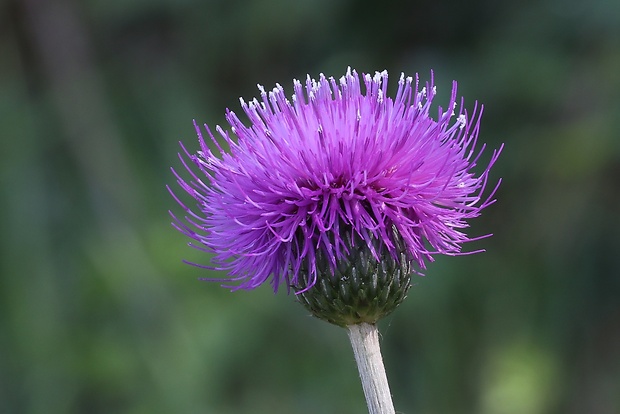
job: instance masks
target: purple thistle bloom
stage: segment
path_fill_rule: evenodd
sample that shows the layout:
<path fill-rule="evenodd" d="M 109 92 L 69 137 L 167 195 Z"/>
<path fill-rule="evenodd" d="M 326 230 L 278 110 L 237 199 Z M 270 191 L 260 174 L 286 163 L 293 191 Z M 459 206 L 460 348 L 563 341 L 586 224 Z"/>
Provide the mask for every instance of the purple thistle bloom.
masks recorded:
<path fill-rule="evenodd" d="M 217 281 L 233 281 L 232 289 L 253 289 L 269 280 L 276 292 L 282 282 L 289 288 L 298 284 L 300 268 L 310 269 L 308 289 L 316 282 L 316 254 L 326 257 L 333 269 L 349 252 L 350 238 L 366 244 L 376 259 L 381 260 L 375 241 L 395 259 L 399 257 L 398 245 L 404 245 L 408 256 L 421 270 L 438 254 L 454 255 L 463 254 L 461 247 L 463 243 L 489 236 L 470 238 L 462 230 L 468 226 L 467 220 L 479 216 L 484 208 L 492 204 L 499 181 L 487 197 L 483 197 L 490 170 L 503 148 L 494 150 L 487 165 L 478 176 L 473 170 L 486 145 L 476 150 L 482 106 L 475 105 L 470 115 L 464 108 L 462 98 L 457 105 L 456 81 L 446 110 L 438 107 L 436 119 L 431 118 L 431 105 L 436 94 L 433 78 L 420 89 L 419 80 L 401 75 L 395 99 L 387 96 L 387 71 L 361 77 L 351 69 L 338 81 L 321 74 L 318 82 L 308 76 L 305 85 L 294 79 L 294 93 L 290 102 L 279 84 L 269 93 L 260 86 L 261 100 L 240 103 L 250 122 L 248 127 L 229 109 L 225 116 L 236 139 L 217 125 L 216 130 L 231 149 L 226 152 L 207 126 L 212 148 L 208 146 L 196 125 L 201 150 L 192 155 L 181 145 L 194 170 L 179 156 L 192 178 L 187 181 L 173 170 L 179 185 L 196 200 L 196 209 L 189 208 L 172 194 L 187 213 L 183 220 L 173 216 L 175 228 L 199 243 L 191 246 L 214 254 L 213 266 L 197 266 L 229 272 L 227 277 Z"/>

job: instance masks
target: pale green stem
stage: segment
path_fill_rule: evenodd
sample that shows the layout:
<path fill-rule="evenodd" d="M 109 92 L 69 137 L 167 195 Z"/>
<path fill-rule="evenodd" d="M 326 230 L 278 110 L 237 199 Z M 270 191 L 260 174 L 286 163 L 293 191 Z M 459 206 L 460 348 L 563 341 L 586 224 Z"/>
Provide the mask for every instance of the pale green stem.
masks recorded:
<path fill-rule="evenodd" d="M 386 373 L 381 355 L 379 341 L 378 330 L 375 324 L 362 323 L 347 326 L 348 333 L 352 346 L 368 408 L 370 414 L 395 414 L 395 410 L 393 404 Z"/>

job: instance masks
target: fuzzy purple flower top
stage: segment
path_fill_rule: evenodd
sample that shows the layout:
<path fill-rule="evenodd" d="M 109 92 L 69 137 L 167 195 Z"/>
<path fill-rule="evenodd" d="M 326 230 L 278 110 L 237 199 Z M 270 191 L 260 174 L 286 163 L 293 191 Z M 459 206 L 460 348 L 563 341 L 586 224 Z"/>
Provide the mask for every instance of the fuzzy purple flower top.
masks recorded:
<path fill-rule="evenodd" d="M 241 106 L 250 121 L 245 125 L 233 111 L 227 111 L 226 118 L 231 127 L 229 132 L 217 127 L 217 139 L 205 124 L 210 140 L 205 141 L 197 126 L 200 149 L 195 155 L 185 150 L 180 157 L 190 177 L 187 181 L 173 170 L 180 186 L 196 201 L 195 206 L 188 206 L 174 196 L 187 213 L 182 219 L 173 215 L 175 227 L 198 243 L 191 245 L 214 255 L 210 268 L 227 272 L 227 287 L 251 289 L 269 281 L 277 292 L 279 285 L 296 286 L 300 269 L 309 269 L 310 288 L 316 279 L 315 265 L 319 252 L 334 269 L 340 260 L 349 254 L 350 236 L 367 245 L 376 259 L 381 260 L 377 245 L 398 260 L 398 246 L 404 246 L 408 257 L 422 270 L 435 254 L 462 254 L 461 244 L 475 239 L 464 234 L 469 219 L 479 216 L 482 210 L 494 202 L 493 196 L 499 182 L 483 197 L 490 170 L 502 149 L 494 150 L 479 174 L 474 170 L 485 145 L 477 146 L 482 106 L 475 105 L 470 114 L 457 99 L 455 81 L 447 107 L 438 107 L 434 118 L 430 107 L 436 94 L 433 78 L 421 88 L 418 79 L 401 75 L 395 98 L 387 97 L 388 75 L 386 71 L 361 77 L 351 69 L 338 80 L 320 75 L 318 81 L 308 77 L 304 85 L 295 79 L 290 101 L 279 84 L 269 93 L 260 86 L 261 98 L 247 103 L 241 98 Z"/>

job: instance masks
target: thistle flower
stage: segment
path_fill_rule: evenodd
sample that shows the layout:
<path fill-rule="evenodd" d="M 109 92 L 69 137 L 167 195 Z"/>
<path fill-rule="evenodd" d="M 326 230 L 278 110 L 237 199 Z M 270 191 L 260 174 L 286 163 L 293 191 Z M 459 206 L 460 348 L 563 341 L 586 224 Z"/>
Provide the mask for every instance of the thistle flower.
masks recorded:
<path fill-rule="evenodd" d="M 453 82 L 451 97 L 445 109 L 439 106 L 434 119 L 431 106 L 436 94 L 433 77 L 422 88 L 418 79 L 401 75 L 395 98 L 387 96 L 388 75 L 386 71 L 360 77 L 351 68 L 338 81 L 321 74 L 318 81 L 308 77 L 304 84 L 294 79 L 290 102 L 279 84 L 269 93 L 259 84 L 260 98 L 247 103 L 241 98 L 241 106 L 250 122 L 246 126 L 232 110 L 225 112 L 230 132 L 217 126 L 218 139 L 205 124 L 209 140 L 205 140 L 200 128 L 196 126 L 200 150 L 192 155 L 184 146 L 180 159 L 192 178 L 187 181 L 173 170 L 179 184 L 197 203 L 190 207 L 175 197 L 187 214 L 183 219 L 173 215 L 173 226 L 198 243 L 191 246 L 213 254 L 212 264 L 198 266 L 227 272 L 227 277 L 216 280 L 233 289 L 252 289 L 269 281 L 276 292 L 282 284 L 302 295 L 316 286 L 326 291 L 342 289 L 339 283 L 370 263 L 371 273 L 359 283 L 373 285 L 377 295 L 393 288 L 393 280 L 381 287 L 382 276 L 399 271 L 396 305 L 403 299 L 412 273 L 421 273 L 437 254 L 454 255 L 464 254 L 461 244 L 484 237 L 469 237 L 464 231 L 469 221 L 494 202 L 495 187 L 483 197 L 491 169 L 502 148 L 493 151 L 489 161 L 478 175 L 474 170 L 485 146 L 476 149 L 482 106 L 475 104 L 471 114 L 464 108 L 463 100 L 457 101 L 457 83 Z"/>
<path fill-rule="evenodd" d="M 370 414 L 395 414 L 380 350 L 376 321 L 392 311 L 405 299 L 412 274 L 421 272 L 436 254 L 461 255 L 464 243 L 484 237 L 470 237 L 462 230 L 490 204 L 499 183 L 483 197 L 490 172 L 503 147 L 493 151 L 490 160 L 478 175 L 473 171 L 486 145 L 476 148 L 482 110 L 476 103 L 471 114 L 464 109 L 463 100 L 457 101 L 455 81 L 446 110 L 439 106 L 435 119 L 431 115 L 431 106 L 436 94 L 433 78 L 420 89 L 419 79 L 401 75 L 395 98 L 387 97 L 387 71 L 361 77 L 350 69 L 339 81 L 320 75 L 318 82 L 308 77 L 304 86 L 295 79 L 292 99 L 288 101 L 280 84 L 269 93 L 259 85 L 261 100 L 240 103 L 249 120 L 248 127 L 229 109 L 225 115 L 234 137 L 217 125 L 222 144 L 205 124 L 211 145 L 204 140 L 200 127 L 196 126 L 201 149 L 194 155 L 184 148 L 180 158 L 191 178 L 188 182 L 173 170 L 179 186 L 197 202 L 190 208 L 171 192 L 187 214 L 183 219 L 172 214 L 174 227 L 198 243 L 190 245 L 213 254 L 212 266 L 196 265 L 229 273 L 220 280 L 233 289 L 253 289 L 270 280 L 275 292 L 283 284 L 297 293 L 297 298 L 314 315 L 348 330 Z"/>

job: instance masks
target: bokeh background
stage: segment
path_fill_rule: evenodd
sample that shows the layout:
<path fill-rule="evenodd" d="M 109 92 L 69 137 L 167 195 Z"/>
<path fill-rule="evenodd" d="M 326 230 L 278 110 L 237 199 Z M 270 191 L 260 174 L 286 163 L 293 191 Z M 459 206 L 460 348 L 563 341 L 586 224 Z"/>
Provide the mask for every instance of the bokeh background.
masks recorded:
<path fill-rule="evenodd" d="M 208 262 L 171 228 L 167 210 L 175 207 L 164 186 L 175 181 L 168 167 L 177 166 L 178 140 L 196 149 L 192 120 L 223 125 L 225 108 L 238 109 L 238 99 L 257 96 L 256 82 L 271 88 L 278 81 L 291 93 L 291 79 L 324 73 L 339 78 L 349 65 L 361 72 L 389 69 L 393 79 L 403 72 L 427 78 L 433 68 L 440 95 L 446 97 L 454 78 L 470 107 L 476 99 L 486 105 L 481 137 L 491 148 L 506 145 L 492 178 L 504 177 L 497 203 L 471 224 L 471 235 L 493 232 L 495 236 L 467 247 L 488 249 L 483 255 L 439 258 L 417 282 L 404 305 L 381 323 L 382 345 L 397 411 L 406 414 L 618 414 L 620 403 L 620 2 L 609 0 L 442 1 L 264 0 L 1 0 L 0 15 L 0 413 L 238 413 L 364 413 L 366 408 L 346 332 L 312 318 L 289 295 L 272 293 L 268 286 L 252 292 L 234 292 L 197 280 L 205 271 L 182 264 L 181 259 Z"/>

